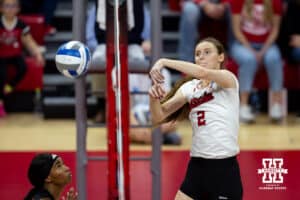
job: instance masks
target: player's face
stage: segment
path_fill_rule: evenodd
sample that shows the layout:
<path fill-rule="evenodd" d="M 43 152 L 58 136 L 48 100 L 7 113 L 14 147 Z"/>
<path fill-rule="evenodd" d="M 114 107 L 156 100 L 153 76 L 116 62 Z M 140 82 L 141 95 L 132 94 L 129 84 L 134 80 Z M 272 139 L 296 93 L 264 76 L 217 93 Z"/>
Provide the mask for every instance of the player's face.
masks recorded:
<path fill-rule="evenodd" d="M 13 17 L 17 15 L 19 11 L 19 2 L 16 0 L 4 0 L 1 6 L 1 11 L 5 17 Z"/>
<path fill-rule="evenodd" d="M 61 158 L 59 157 L 54 163 L 52 167 L 49 175 L 47 179 L 46 178 L 46 182 L 54 184 L 58 186 L 64 186 L 70 182 L 71 180 L 71 172 L 68 166 L 66 166 Z"/>
<path fill-rule="evenodd" d="M 209 68 L 212 69 L 220 69 L 221 65 L 221 64 L 224 60 L 224 54 L 218 54 L 218 52 L 216 48 L 213 43 L 205 41 L 198 44 L 195 49 L 195 63 L 203 67 Z"/>

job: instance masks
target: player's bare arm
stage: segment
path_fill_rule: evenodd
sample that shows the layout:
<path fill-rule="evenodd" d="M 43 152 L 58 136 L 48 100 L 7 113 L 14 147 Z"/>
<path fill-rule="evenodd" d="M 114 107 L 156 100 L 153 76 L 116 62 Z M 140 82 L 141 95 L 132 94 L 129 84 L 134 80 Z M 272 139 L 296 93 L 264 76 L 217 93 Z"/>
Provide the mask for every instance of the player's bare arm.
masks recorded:
<path fill-rule="evenodd" d="M 162 58 L 158 60 L 152 68 L 150 72 L 151 77 L 154 82 L 162 83 L 164 80 L 163 76 L 161 74 L 161 70 L 163 67 L 167 67 L 181 72 L 187 75 L 192 76 L 198 79 L 205 79 L 214 81 L 219 85 L 222 87 L 227 88 L 237 88 L 236 83 L 234 77 L 234 76 L 230 71 L 226 70 L 219 70 L 209 69 L 196 64 L 184 61 L 174 60 Z"/>
<path fill-rule="evenodd" d="M 160 103 L 160 99 L 156 97 L 153 93 L 153 91 L 156 91 L 156 89 L 152 89 L 156 87 L 155 83 L 150 89 L 149 91 L 150 101 L 150 109 L 152 116 L 152 120 L 153 124 L 156 124 L 162 121 L 171 114 L 173 113 L 183 106 L 187 101 L 185 97 L 183 95 L 180 90 L 177 91 L 174 96 L 164 103 L 162 104 Z"/>

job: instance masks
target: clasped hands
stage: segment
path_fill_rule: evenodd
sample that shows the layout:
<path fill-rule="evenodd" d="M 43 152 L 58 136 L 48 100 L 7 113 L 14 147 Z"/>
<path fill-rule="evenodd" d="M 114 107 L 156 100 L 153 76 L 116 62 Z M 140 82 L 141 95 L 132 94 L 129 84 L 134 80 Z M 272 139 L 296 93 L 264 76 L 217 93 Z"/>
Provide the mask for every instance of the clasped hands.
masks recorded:
<path fill-rule="evenodd" d="M 150 71 L 149 74 L 151 79 L 153 83 L 153 84 L 151 87 L 148 92 L 150 96 L 150 97 L 161 100 L 165 95 L 166 93 L 163 87 L 164 80 L 164 76 L 162 75 L 161 71 L 164 66 L 163 65 L 163 60 L 161 59 L 159 59 L 153 66 Z"/>

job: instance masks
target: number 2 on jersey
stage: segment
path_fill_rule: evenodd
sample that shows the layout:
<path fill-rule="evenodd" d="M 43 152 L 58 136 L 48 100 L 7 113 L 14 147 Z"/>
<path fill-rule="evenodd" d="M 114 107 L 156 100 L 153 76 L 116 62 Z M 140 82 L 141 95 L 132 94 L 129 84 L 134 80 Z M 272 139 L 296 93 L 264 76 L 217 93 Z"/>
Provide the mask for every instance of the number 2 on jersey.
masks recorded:
<path fill-rule="evenodd" d="M 205 111 L 197 111 L 198 126 L 201 126 L 206 125 L 205 115 Z"/>

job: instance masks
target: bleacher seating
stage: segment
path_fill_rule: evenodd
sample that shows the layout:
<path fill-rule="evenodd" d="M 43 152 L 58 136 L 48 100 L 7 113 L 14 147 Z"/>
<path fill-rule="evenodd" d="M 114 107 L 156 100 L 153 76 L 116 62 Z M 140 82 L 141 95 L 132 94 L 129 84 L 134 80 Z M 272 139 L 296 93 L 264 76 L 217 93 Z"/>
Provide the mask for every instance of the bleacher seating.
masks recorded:
<path fill-rule="evenodd" d="M 41 15 L 20 15 L 19 18 L 23 21 L 29 26 L 30 26 L 31 30 L 31 34 L 32 36 L 39 45 L 44 45 L 45 43 L 44 39 L 45 35 L 45 21 L 43 16 Z"/>
<path fill-rule="evenodd" d="M 220 21 L 212 20 L 208 20 L 203 22 L 199 28 L 199 32 L 201 32 L 201 36 L 204 37 L 211 36 L 215 37 L 221 41 L 226 47 L 226 40 L 227 36 L 226 25 Z M 300 76 L 300 66 L 296 66 L 285 61 L 284 68 L 284 87 L 289 90 L 289 89 L 293 90 L 300 89 L 300 84 L 299 80 Z M 266 90 L 269 88 L 268 77 L 266 71 L 264 67 L 260 67 L 257 72 L 256 75 L 253 87 L 259 90 Z M 238 71 L 238 66 L 233 59 L 229 57 L 225 66 L 236 75 Z M 176 12 L 180 11 L 180 0 L 169 0 L 169 9 Z"/>

